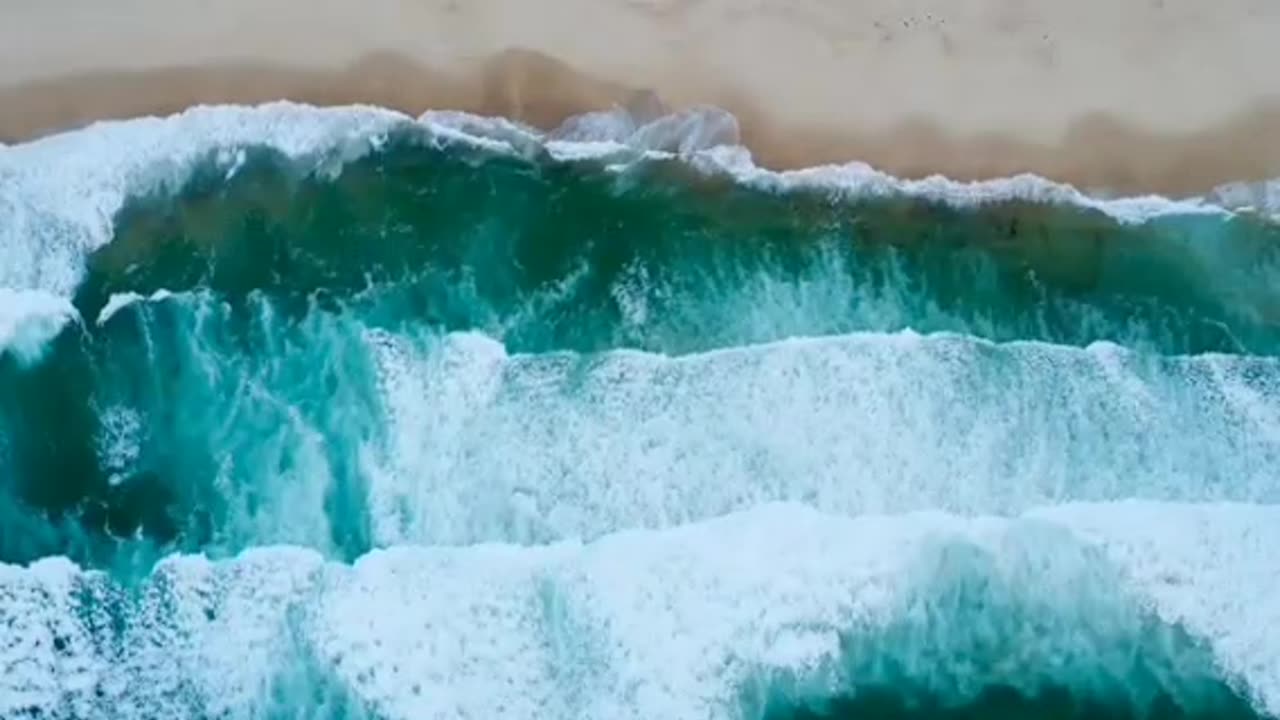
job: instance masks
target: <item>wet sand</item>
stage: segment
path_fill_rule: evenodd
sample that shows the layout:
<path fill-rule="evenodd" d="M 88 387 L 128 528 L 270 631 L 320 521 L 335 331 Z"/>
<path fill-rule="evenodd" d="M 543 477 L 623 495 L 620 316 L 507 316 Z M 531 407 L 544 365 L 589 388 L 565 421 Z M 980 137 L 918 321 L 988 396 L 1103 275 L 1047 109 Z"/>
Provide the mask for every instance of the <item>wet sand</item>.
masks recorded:
<path fill-rule="evenodd" d="M 285 98 L 322 105 L 372 103 L 415 113 L 435 107 L 501 114 L 548 128 L 573 113 L 626 101 L 638 89 L 652 90 L 674 107 L 707 102 L 727 108 L 741 119 L 744 141 L 763 165 L 782 168 L 859 159 L 901 176 L 997 177 L 1027 171 L 1111 192 L 1198 193 L 1224 181 L 1280 177 L 1280 3 L 1265 0 L 939 0 L 549 0 L 537 4 L 515 0 L 223 0 L 214 5 L 193 0 L 40 0 L 6 0 L 0 15 L 0 140 L 12 142 L 106 118 L 169 113 L 199 103 L 253 103 Z"/>

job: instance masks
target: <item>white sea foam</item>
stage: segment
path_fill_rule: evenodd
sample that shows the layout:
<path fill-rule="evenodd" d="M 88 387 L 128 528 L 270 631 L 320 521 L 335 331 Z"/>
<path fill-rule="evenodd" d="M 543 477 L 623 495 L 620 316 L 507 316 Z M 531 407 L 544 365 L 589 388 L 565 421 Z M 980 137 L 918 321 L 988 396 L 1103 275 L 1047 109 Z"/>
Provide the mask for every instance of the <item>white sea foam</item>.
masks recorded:
<path fill-rule="evenodd" d="M 147 296 L 133 292 L 115 293 L 110 296 L 107 302 L 99 312 L 96 322 L 98 326 L 104 325 L 118 312 L 139 302 L 158 302 L 171 298 L 174 294 L 168 290 L 160 289 Z"/>
<path fill-rule="evenodd" d="M 696 107 L 643 122 L 621 108 L 577 116 L 547 134 L 503 120 L 468 116 L 464 124 L 458 112 L 449 114 L 446 126 L 454 130 L 465 127 L 466 133 L 479 142 L 512 149 L 541 143 L 553 156 L 565 160 L 580 160 L 594 157 L 615 160 L 614 168 L 622 171 L 637 160 L 681 158 L 710 173 L 726 173 L 745 183 L 778 192 L 823 190 L 847 197 L 905 197 L 939 201 L 964 208 L 1011 201 L 1025 201 L 1076 206 L 1098 210 L 1122 222 L 1139 223 L 1157 216 L 1173 214 L 1224 214 L 1224 207 L 1200 198 L 1176 200 L 1156 195 L 1108 199 L 1088 195 L 1069 185 L 1030 174 L 992 180 L 964 182 L 937 175 L 919 180 L 905 180 L 876 170 L 863 162 L 852 162 L 779 172 L 756 166 L 748 150 L 740 145 L 738 123 L 732 115 L 715 107 Z M 433 125 L 440 120 L 430 112 L 419 119 Z"/>
<path fill-rule="evenodd" d="M 1139 222 L 1166 214 L 1224 214 L 1224 208 L 1200 198 L 1175 200 L 1156 195 L 1107 199 L 1088 195 L 1071 186 L 1030 174 L 992 180 L 964 182 L 937 175 L 919 180 L 906 180 L 878 171 L 863 162 L 852 162 L 779 172 L 759 167 L 741 144 L 737 119 L 716 107 L 697 107 L 642 121 L 621 108 L 571 118 L 548 134 L 504 120 L 468 116 L 465 123 L 458 118 L 463 114 L 450 113 L 444 125 L 453 130 L 465 128 L 466 133 L 480 142 L 513 148 L 541 144 L 559 159 L 577 160 L 595 157 L 623 160 L 614 166 L 622 170 L 635 160 L 681 158 L 706 171 L 731 174 L 739 181 L 774 191 L 821 190 L 849 197 L 908 197 L 939 201 L 963 207 L 1019 200 L 1084 207 L 1099 210 L 1122 222 Z M 440 116 L 428 112 L 419 119 L 435 126 Z"/>
<path fill-rule="evenodd" d="M 376 108 L 329 110 L 282 102 L 255 107 L 197 107 L 169 117 L 102 122 L 74 131 L 0 149 L 0 287 L 43 290 L 60 294 L 70 293 L 81 275 L 84 256 L 111 239 L 113 218 L 127 197 L 176 190 L 200 162 L 218 159 L 220 152 L 234 164 L 236 150 L 257 145 L 270 147 L 293 159 L 313 161 L 317 168 L 335 168 L 367 151 L 376 138 L 411 121 L 407 116 Z"/>
<path fill-rule="evenodd" d="M 502 540 L 532 542 L 599 535 L 629 526 L 657 527 L 696 520 L 770 501 L 803 501 L 832 513 L 898 512 L 936 508 L 969 513 L 1008 513 L 1060 501 L 1125 499 L 1280 501 L 1280 366 L 1275 359 L 1212 355 L 1160 359 L 1100 343 L 1085 349 L 1030 342 L 995 344 L 961 336 L 900 333 L 790 340 L 673 358 L 624 350 L 588 356 L 567 353 L 509 356 L 498 342 L 466 333 L 421 342 L 380 333 L 369 342 L 386 413 L 379 466 L 370 483 L 379 542 L 462 543 Z"/>
<path fill-rule="evenodd" d="M 1226 215 L 1224 208 L 1198 199 L 1175 200 L 1156 195 L 1111 199 L 1100 199 L 1083 193 L 1072 186 L 1029 174 L 1000 179 L 963 182 L 936 175 L 918 180 L 904 180 L 879 171 L 864 163 L 856 162 L 780 172 L 765 170 L 746 162 L 740 149 L 731 147 L 728 152 L 710 151 L 692 160 L 728 170 L 740 181 L 779 191 L 823 189 L 847 197 L 905 197 L 939 201 L 961 207 L 973 207 L 1011 201 L 1024 201 L 1048 204 L 1069 205 L 1098 210 L 1121 222 L 1140 223 L 1161 215 L 1192 214 Z"/>
<path fill-rule="evenodd" d="M 100 466 L 109 473 L 108 481 L 111 486 L 118 485 L 124 481 L 128 472 L 137 460 L 141 450 L 141 439 L 144 433 L 143 419 L 137 411 L 127 406 L 115 405 L 104 409 L 99 414 L 99 422 L 97 442 L 97 452 Z"/>
<path fill-rule="evenodd" d="M 40 357 L 47 342 L 56 336 L 68 322 L 78 320 L 78 313 L 68 300 L 46 292 L 38 291 L 16 291 L 0 287 L 0 354 L 11 353 L 22 362 L 32 362 Z"/>
<path fill-rule="evenodd" d="M 1280 221 L 1280 178 L 1257 182 L 1238 182 L 1225 184 L 1216 188 L 1206 196 L 1209 201 L 1227 208 L 1257 212 Z"/>
<path fill-rule="evenodd" d="M 740 129 L 736 117 L 720 108 L 701 106 L 648 118 L 639 118 L 621 108 L 600 112 L 589 113 L 569 119 L 558 128 L 539 138 L 545 141 L 554 141 L 557 147 L 571 151 L 576 146 L 598 146 L 619 145 L 651 153 L 687 156 L 715 148 L 741 146 Z"/>
<path fill-rule="evenodd" d="M 125 592 L 98 573 L 82 572 L 64 560 L 44 560 L 28 569 L 0 566 L 0 670 L 0 717 L 34 706 L 48 717 L 263 716 L 270 701 L 312 708 L 321 692 L 353 698 L 386 718 L 754 718 L 768 695 L 802 700 L 836 693 L 856 683 L 910 682 L 945 695 L 964 698 L 987 684 L 1067 683 L 1081 691 L 1127 686 L 1137 700 L 1151 697 L 1158 683 L 1195 692 L 1220 677 L 1270 711 L 1280 710 L 1280 675 L 1272 650 L 1280 641 L 1280 571 L 1271 551 L 1280 541 L 1280 508 L 1254 506 L 1127 503 L 1043 508 L 1016 519 L 964 519 L 938 514 L 838 518 L 795 505 L 775 505 L 662 532 L 628 531 L 585 546 L 572 543 L 543 547 L 397 548 L 372 553 L 351 566 L 326 563 L 314 552 L 283 548 L 254 550 L 227 562 L 180 556 L 163 561 L 139 591 Z"/>
<path fill-rule="evenodd" d="M 141 294 L 130 292 L 112 294 L 99 313 L 96 324 L 100 326 L 104 324 L 119 311 L 145 299 Z"/>

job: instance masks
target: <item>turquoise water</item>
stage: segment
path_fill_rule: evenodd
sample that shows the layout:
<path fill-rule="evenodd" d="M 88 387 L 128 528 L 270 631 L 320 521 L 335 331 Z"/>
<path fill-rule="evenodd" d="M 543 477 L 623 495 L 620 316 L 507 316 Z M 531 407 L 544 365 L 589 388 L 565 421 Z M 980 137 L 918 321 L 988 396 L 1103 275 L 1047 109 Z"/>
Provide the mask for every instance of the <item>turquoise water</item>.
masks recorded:
<path fill-rule="evenodd" d="M 520 154 L 396 131 L 335 174 L 312 172 L 268 143 L 243 148 L 233 171 L 211 154 L 177 184 L 128 197 L 110 218 L 110 240 L 84 255 L 70 301 L 76 315 L 36 355 L 0 353 L 0 564 L 0 625 L 13 678 L 0 709 L 17 717 L 463 717 L 461 707 L 487 707 L 501 717 L 618 717 L 668 707 L 674 717 L 848 718 L 1242 718 L 1262 715 L 1275 667 L 1248 672 L 1197 626 L 1196 606 L 1126 588 L 1145 572 L 1107 539 L 1128 527 L 1126 502 L 1156 502 L 1152 533 L 1187 536 L 1182 508 L 1195 508 L 1198 527 L 1235 526 L 1235 505 L 1268 515 L 1280 501 L 1280 225 L 1252 214 L 1182 212 L 1126 221 L 1095 207 L 1011 197 L 967 207 L 939 198 L 771 188 L 657 157 L 616 168 L 606 159 L 561 160 L 544 151 Z M 932 618 L 883 626 L 860 614 L 862 585 L 834 578 L 897 552 L 882 532 L 847 530 L 861 541 L 799 539 L 743 588 L 766 587 L 759 615 L 804 613 L 806 588 L 834 608 L 772 628 L 764 618 L 705 646 L 765 632 L 746 646 L 699 651 L 734 682 L 706 699 L 644 674 L 613 619 L 591 619 L 591 601 L 634 581 L 581 568 L 647 563 L 645 552 L 617 548 L 679 545 L 678 532 L 747 514 L 746 538 L 792 532 L 753 509 L 791 502 L 830 519 L 895 518 L 893 527 L 916 527 L 915 513 L 946 513 L 993 565 L 937 565 L 913 580 L 890 567 L 866 572 L 911 589 L 902 613 Z M 538 617 L 537 640 L 503 641 L 478 625 L 469 642 L 388 629 L 385 663 L 377 640 L 347 642 L 326 616 L 368 586 L 392 617 L 414 618 L 433 592 L 459 603 L 420 612 L 460 624 Z M 1046 589 L 1078 553 L 1030 541 L 1015 573 L 975 515 L 1020 525 L 1024 514 L 1089 502 L 1122 519 L 1093 531 L 1082 518 L 1052 519 L 1081 546 L 1110 548 L 1066 574 L 1091 592 L 1084 607 Z M 723 613 L 692 622 L 663 571 L 636 582 L 638 624 L 677 649 Z M 672 562 L 708 582 L 744 562 L 729 545 Z M 211 633 L 244 638 L 256 674 L 203 677 L 228 659 Z M 761 660 L 806 644 L 810 625 L 839 640 L 821 663 Z M 927 563 L 934 535 L 911 530 L 903 568 Z M 426 553 L 399 574 L 360 577 L 403 553 Z M 459 660 L 402 670 L 417 651 Z M 1258 595 L 1255 618 L 1271 618 L 1271 600 Z M 77 565 L 32 565 L 55 556 Z"/>

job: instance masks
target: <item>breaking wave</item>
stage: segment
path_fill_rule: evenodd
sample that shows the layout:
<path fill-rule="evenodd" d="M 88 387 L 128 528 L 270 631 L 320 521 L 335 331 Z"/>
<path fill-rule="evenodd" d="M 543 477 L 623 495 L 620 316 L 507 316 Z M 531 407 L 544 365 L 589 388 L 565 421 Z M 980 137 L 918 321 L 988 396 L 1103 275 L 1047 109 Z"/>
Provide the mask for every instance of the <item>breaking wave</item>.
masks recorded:
<path fill-rule="evenodd" d="M 286 548 L 257 549 L 221 563 L 194 557 L 169 557 L 141 584 L 130 589 L 56 559 L 5 572 L 0 616 L 15 635 L 0 657 L 12 670 L 2 677 L 0 712 L 32 707 L 64 717 L 227 716 L 330 717 L 776 717 L 863 703 L 879 703 L 886 717 L 912 717 L 905 709 L 931 703 L 936 717 L 949 708 L 1017 699 L 1074 717 L 1072 709 L 1099 705 L 1106 717 L 1254 717 L 1250 702 L 1274 703 L 1274 678 L 1257 677 L 1273 657 L 1253 633 L 1275 627 L 1274 605 L 1239 603 L 1280 589 L 1267 554 L 1280 525 L 1273 509 L 1124 504 L 1043 509 L 1016 519 L 962 519 L 941 514 L 843 519 L 795 506 L 768 506 L 679 529 L 623 532 L 590 544 L 565 543 L 539 547 L 480 545 L 456 549 L 403 547 L 371 553 L 350 566 L 326 562 L 314 551 Z"/>
<path fill-rule="evenodd" d="M 0 564 L 0 692 L 0 717 L 677 718 L 1259 717 L 1280 712 L 1279 574 L 1269 554 L 1280 527 L 1280 230 L 1269 184 L 1225 186 L 1203 198 L 1100 198 L 1032 175 L 977 183 L 889 178 L 860 163 L 776 174 L 753 166 L 732 117 L 711 107 L 647 118 L 617 110 L 575 118 L 548 134 L 505 121 L 436 111 L 416 119 L 371 107 L 329 110 L 280 103 L 256 108 L 195 108 L 178 116 L 109 123 L 0 150 Z"/>

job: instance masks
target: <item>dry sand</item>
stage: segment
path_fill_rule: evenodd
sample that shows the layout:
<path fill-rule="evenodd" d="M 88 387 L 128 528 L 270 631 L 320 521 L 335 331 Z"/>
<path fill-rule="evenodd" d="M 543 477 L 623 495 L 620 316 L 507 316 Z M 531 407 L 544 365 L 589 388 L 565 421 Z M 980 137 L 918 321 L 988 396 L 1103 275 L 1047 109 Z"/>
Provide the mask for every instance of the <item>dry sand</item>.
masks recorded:
<path fill-rule="evenodd" d="M 786 167 L 859 159 L 906 177 L 938 172 L 960 178 L 1003 176 L 1024 171 L 1118 192 L 1195 193 L 1225 181 L 1280 176 L 1280 2 L 1268 0 L 576 0 L 0 0 L 0 139 L 10 142 L 100 119 L 172 112 L 197 103 L 256 102 L 285 98 L 320 104 L 374 103 L 415 113 L 431 107 L 504 114 L 548 127 L 571 113 L 624 101 L 634 89 L 652 89 L 671 105 L 715 103 L 740 116 L 745 141 L 764 165 Z"/>

